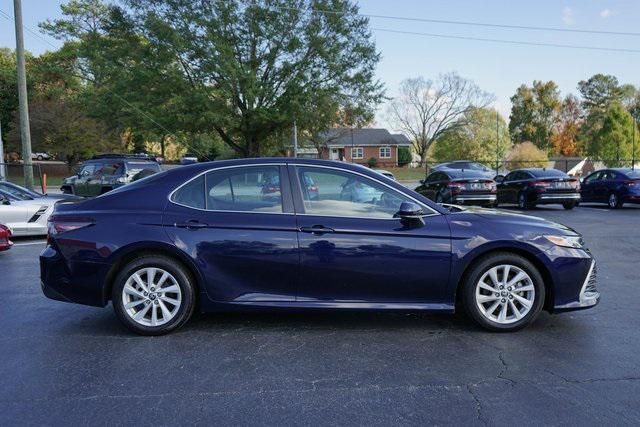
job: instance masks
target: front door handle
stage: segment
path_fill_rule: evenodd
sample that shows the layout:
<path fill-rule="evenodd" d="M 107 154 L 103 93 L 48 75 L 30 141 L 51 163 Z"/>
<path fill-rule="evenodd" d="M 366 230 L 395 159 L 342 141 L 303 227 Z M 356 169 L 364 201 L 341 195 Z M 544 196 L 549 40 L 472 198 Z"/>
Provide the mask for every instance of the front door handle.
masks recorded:
<path fill-rule="evenodd" d="M 202 223 L 196 220 L 190 220 L 183 223 L 175 223 L 174 226 L 178 228 L 186 228 L 191 230 L 195 230 L 204 228 L 208 227 L 208 225 L 204 223 Z"/>
<path fill-rule="evenodd" d="M 320 225 L 312 225 L 314 226 L 306 227 L 300 227 L 298 231 L 306 233 L 311 233 L 315 235 L 322 235 L 328 233 L 332 233 L 335 231 L 331 228 Z"/>

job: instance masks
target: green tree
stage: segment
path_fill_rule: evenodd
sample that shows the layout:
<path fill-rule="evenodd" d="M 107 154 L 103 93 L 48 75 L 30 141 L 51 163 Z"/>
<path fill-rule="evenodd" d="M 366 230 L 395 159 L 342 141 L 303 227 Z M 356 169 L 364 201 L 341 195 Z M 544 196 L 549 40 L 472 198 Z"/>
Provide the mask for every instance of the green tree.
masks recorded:
<path fill-rule="evenodd" d="M 615 76 L 600 74 L 596 74 L 587 80 L 579 81 L 578 88 L 582 98 L 583 108 L 589 113 L 596 111 L 602 112 L 606 110 L 610 103 L 621 101 L 623 91 L 619 84 L 618 80 Z"/>
<path fill-rule="evenodd" d="M 547 167 L 548 161 L 547 153 L 539 148 L 531 142 L 526 141 L 522 143 L 514 145 L 507 155 L 508 167 L 511 170 L 520 168 L 543 167 Z"/>
<path fill-rule="evenodd" d="M 503 117 L 499 115 L 495 109 L 479 108 L 468 112 L 463 119 L 462 124 L 444 133 L 435 143 L 431 152 L 434 159 L 439 162 L 457 159 L 475 159 L 482 162 L 493 162 L 503 158 L 511 145 L 507 125 Z"/>
<path fill-rule="evenodd" d="M 73 0 L 63 7 L 65 19 L 44 24 L 44 28 L 76 46 L 83 76 L 93 82 L 95 94 L 109 114 L 111 122 L 124 126 L 133 126 L 133 106 L 148 113 L 142 121 L 150 121 L 158 128 L 172 132 L 217 132 L 223 141 L 242 156 L 258 156 L 269 151 L 268 143 L 279 133 L 291 127 L 294 117 L 302 123 L 315 113 L 318 105 L 326 105 L 326 98 L 339 105 L 342 96 L 360 100 L 360 104 L 372 109 L 383 96 L 382 85 L 373 77 L 379 57 L 368 28 L 368 20 L 357 14 L 358 7 L 349 0 L 259 0 L 248 2 L 241 0 L 194 2 L 190 0 L 124 0 L 124 7 L 106 6 L 98 0 Z M 345 14 L 322 13 L 321 9 L 344 10 Z M 168 123 L 160 121 L 159 117 L 170 118 Z M 123 107 L 123 93 L 127 101 Z"/>
<path fill-rule="evenodd" d="M 588 154 L 598 159 L 602 159 L 607 166 L 620 166 L 620 160 L 632 159 L 632 153 L 634 125 L 636 128 L 636 135 L 638 135 L 637 127 L 630 113 L 618 102 L 614 102 L 609 105 L 604 114 L 601 126 L 593 133 L 593 137 L 587 146 Z M 640 144 L 636 144 L 635 158 L 640 154 Z"/>
<path fill-rule="evenodd" d="M 560 92 L 555 82 L 551 81 L 546 82 L 534 81 L 532 87 L 523 85 L 518 88 L 515 95 L 511 97 L 512 107 L 509 124 L 509 130 L 513 142 L 518 143 L 529 141 L 533 142 L 538 148 L 548 152 L 551 148 L 551 137 L 561 106 Z"/>
<path fill-rule="evenodd" d="M 398 147 L 397 161 L 399 166 L 404 166 L 412 162 L 412 158 L 411 151 L 408 147 Z"/>

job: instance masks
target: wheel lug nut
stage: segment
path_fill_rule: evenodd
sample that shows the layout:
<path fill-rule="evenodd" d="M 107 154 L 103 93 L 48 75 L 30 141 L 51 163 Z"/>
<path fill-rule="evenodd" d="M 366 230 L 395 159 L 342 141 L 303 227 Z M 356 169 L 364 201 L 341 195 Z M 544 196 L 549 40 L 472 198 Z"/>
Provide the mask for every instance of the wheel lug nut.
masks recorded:
<path fill-rule="evenodd" d="M 154 302 L 155 305 L 158 305 L 159 303 L 158 299 L 157 301 L 156 299 Z"/>
<path fill-rule="evenodd" d="M 495 294 L 496 297 L 499 297 L 500 295 L 499 291 L 498 293 L 497 291 Z"/>
<path fill-rule="evenodd" d="M 155 287 L 151 287 L 150 289 L 153 293 L 155 291 Z"/>
<path fill-rule="evenodd" d="M 507 302 L 506 301 L 506 299 L 502 298 L 501 301 L 503 303 Z"/>
<path fill-rule="evenodd" d="M 509 295 L 509 299 L 513 299 L 513 295 Z"/>
<path fill-rule="evenodd" d="M 512 287 L 508 287 L 508 291 L 512 291 Z"/>
<path fill-rule="evenodd" d="M 504 289 L 504 286 L 500 285 L 499 289 L 502 290 Z"/>
<path fill-rule="evenodd" d="M 149 299 L 148 301 L 147 299 L 145 302 L 145 305 L 149 305 L 150 303 Z"/>
<path fill-rule="evenodd" d="M 144 292 L 144 296 L 148 296 L 148 292 Z"/>

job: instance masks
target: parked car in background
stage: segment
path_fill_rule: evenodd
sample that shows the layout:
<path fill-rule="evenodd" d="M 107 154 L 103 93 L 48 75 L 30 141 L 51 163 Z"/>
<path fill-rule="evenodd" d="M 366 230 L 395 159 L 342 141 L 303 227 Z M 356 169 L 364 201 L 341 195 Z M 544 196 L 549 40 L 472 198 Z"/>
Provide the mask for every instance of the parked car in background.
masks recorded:
<path fill-rule="evenodd" d="M 640 204 L 640 170 L 627 168 L 620 168 L 618 169 L 606 169 L 597 171 L 583 178 L 581 188 L 581 198 L 582 202 L 586 202 L 607 203 L 611 209 L 620 208 L 626 203 Z"/>
<path fill-rule="evenodd" d="M 79 197 L 64 195 L 44 195 L 9 182 L 0 182 L 0 222 L 10 228 L 12 235 L 17 237 L 43 235 L 47 234 L 47 221 L 51 213 L 56 202 L 63 200 L 81 199 Z"/>
<path fill-rule="evenodd" d="M 513 331 L 530 324 L 543 309 L 554 313 L 596 306 L 599 300 L 594 259 L 576 231 L 544 219 L 486 209 L 445 208 L 367 168 L 347 163 L 294 158 L 261 158 L 210 162 L 172 169 L 79 203 L 58 203 L 51 218 L 48 244 L 39 257 L 43 294 L 53 299 L 103 307 L 111 301 L 119 321 L 135 332 L 147 335 L 165 334 L 184 325 L 195 311 L 213 311 L 223 309 L 372 309 L 453 311 L 461 305 L 478 324 L 490 330 Z M 258 177 L 279 174 L 280 196 L 264 200 Z M 354 188 L 371 188 L 361 193 L 380 195 L 373 199 L 344 199 L 340 193 L 347 183 Z M 318 200 L 311 200 L 304 190 L 307 176 L 318 186 Z"/>
<path fill-rule="evenodd" d="M 13 244 L 11 240 L 10 241 L 11 235 L 12 237 L 11 231 L 8 227 L 2 224 L 0 224 L 0 251 L 5 251 L 9 249 L 10 249 Z"/>
<path fill-rule="evenodd" d="M 441 171 L 431 172 L 422 183 L 415 191 L 438 203 L 465 204 L 487 206 L 495 206 L 497 196 L 496 189 L 496 183 L 491 179 L 487 178 L 483 171 L 469 170 L 446 169 Z"/>
<path fill-rule="evenodd" d="M 86 197 L 92 197 L 97 196 L 147 176 L 160 172 L 160 166 L 154 157 L 143 155 L 131 155 L 110 154 L 106 155 L 95 156 L 91 159 L 83 162 L 77 174 L 64 180 L 60 190 L 64 193 Z"/>
<path fill-rule="evenodd" d="M 182 157 L 181 156 L 180 163 L 182 165 L 186 165 L 196 163 L 198 162 L 198 158 L 196 155 L 192 154 L 187 154 Z"/>
<path fill-rule="evenodd" d="M 457 160 L 459 161 L 454 161 L 437 164 L 431 168 L 432 172 L 434 170 L 442 171 L 447 170 L 460 170 L 481 172 L 486 177 L 495 180 L 503 177 L 510 172 L 503 168 L 499 169 L 497 173 L 495 169 L 481 163 L 467 160 Z"/>
<path fill-rule="evenodd" d="M 372 169 L 376 172 L 379 173 L 384 176 L 395 181 L 396 179 L 394 174 L 393 173 L 386 170 L 380 169 Z"/>
<path fill-rule="evenodd" d="M 44 161 L 42 160 L 50 160 L 51 158 L 50 154 L 49 154 L 45 152 L 34 152 L 31 154 L 32 160 Z"/>
<path fill-rule="evenodd" d="M 498 180 L 497 191 L 497 204 L 517 204 L 520 209 L 530 209 L 541 204 L 560 204 L 567 210 L 573 209 L 580 202 L 580 182 L 576 179 L 557 169 L 533 168 L 513 170 L 502 180 Z"/>

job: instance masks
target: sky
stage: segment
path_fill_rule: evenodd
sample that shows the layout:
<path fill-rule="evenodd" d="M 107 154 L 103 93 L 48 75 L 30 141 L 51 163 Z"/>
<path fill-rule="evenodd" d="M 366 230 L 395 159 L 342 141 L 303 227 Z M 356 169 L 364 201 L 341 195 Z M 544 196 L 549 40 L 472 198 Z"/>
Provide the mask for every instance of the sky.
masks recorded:
<path fill-rule="evenodd" d="M 432 79 L 445 72 L 454 71 L 476 82 L 482 89 L 496 96 L 494 107 L 507 117 L 511 107 L 510 98 L 522 83 L 530 84 L 535 80 L 555 80 L 563 94 L 576 93 L 577 82 L 598 73 L 613 74 L 623 83 L 630 83 L 640 87 L 640 53 L 601 51 L 534 46 L 524 46 L 478 41 L 440 38 L 380 31 L 384 29 L 457 36 L 613 48 L 640 49 L 640 36 L 602 35 L 514 29 L 503 29 L 378 18 L 370 18 L 370 26 L 382 58 L 377 68 L 377 76 L 385 85 L 389 98 L 394 96 L 401 81 L 406 78 L 421 76 Z M 575 1 L 540 0 L 532 1 L 514 0 L 358 0 L 361 13 L 390 16 L 542 27 L 640 33 L 640 1 L 589 0 Z M 23 0 L 23 17 L 25 26 L 36 29 L 39 22 L 60 17 L 61 0 Z M 13 23 L 0 16 L 0 46 L 15 48 Z M 25 35 L 25 47 L 36 55 L 52 47 L 27 31 Z M 0 0 L 0 11 L 13 15 L 13 0 Z M 378 125 L 387 126 L 386 109 L 383 105 L 375 118 Z M 45 36 L 55 45 L 60 45 L 58 41 Z"/>

